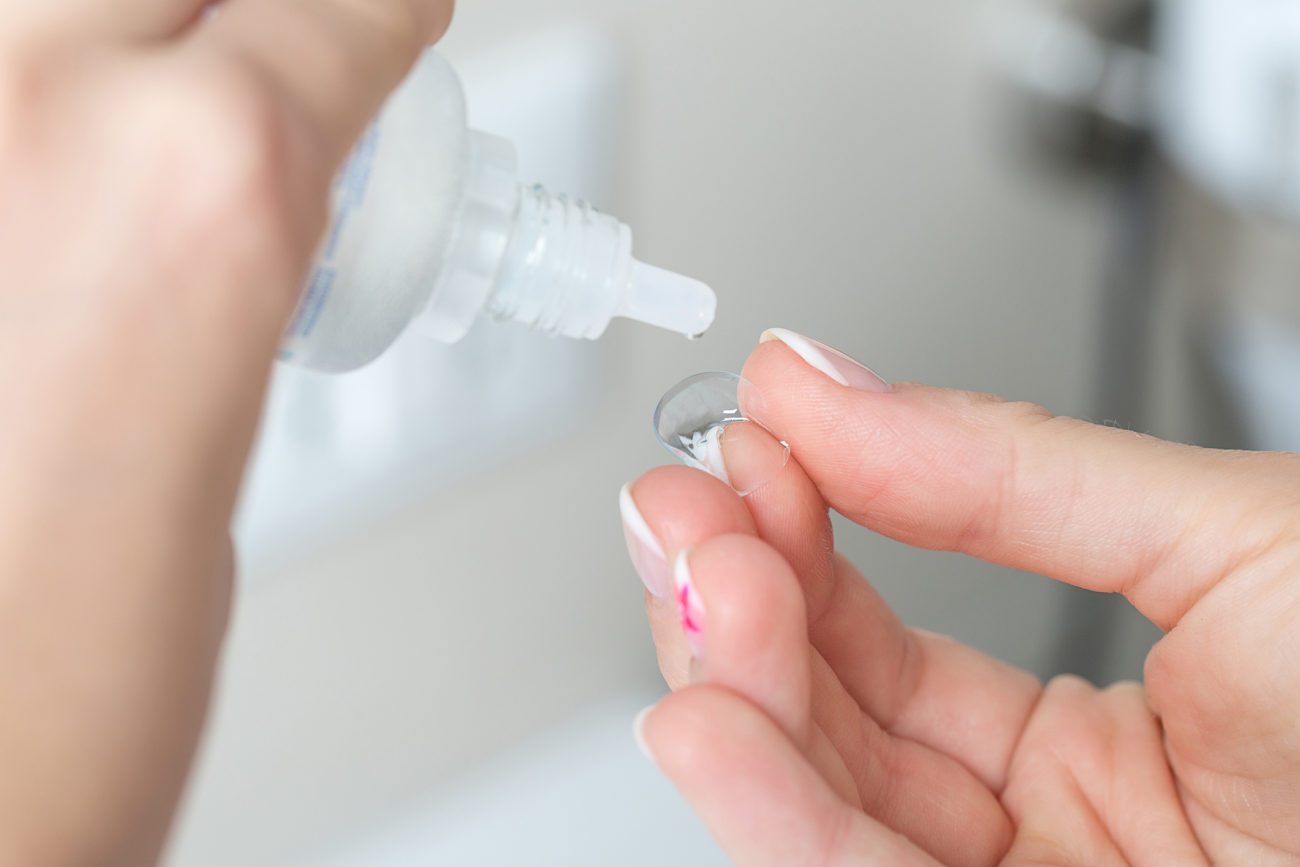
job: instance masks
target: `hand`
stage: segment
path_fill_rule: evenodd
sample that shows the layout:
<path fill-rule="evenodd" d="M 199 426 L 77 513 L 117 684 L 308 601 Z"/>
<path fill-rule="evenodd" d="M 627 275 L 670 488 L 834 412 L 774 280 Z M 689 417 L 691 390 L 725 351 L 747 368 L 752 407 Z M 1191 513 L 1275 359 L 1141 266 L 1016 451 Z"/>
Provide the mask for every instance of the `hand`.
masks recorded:
<path fill-rule="evenodd" d="M 1268 864 L 1300 861 L 1300 458 L 1290 455 L 1213 452 L 1052 416 L 1040 408 L 918 386 L 889 387 L 857 363 L 795 335 L 781 332 L 754 352 L 744 372 L 763 397 L 762 424 L 792 447 L 793 461 L 744 501 L 717 479 L 679 466 L 654 470 L 635 484 L 623 504 L 634 556 L 650 586 L 661 586 L 676 561 L 673 597 L 647 599 L 662 670 L 675 693 L 647 714 L 640 726 L 647 748 L 740 866 L 883 864 Z M 1146 688 L 1128 683 L 1101 691 L 1069 676 L 1047 684 L 945 638 L 905 628 L 853 567 L 834 553 L 826 506 L 873 530 L 919 547 L 957 551 L 1101 592 L 1121 593 L 1167 633 L 1146 660 Z M 752 460 L 755 426 L 721 446 L 728 468 Z M 693 660 L 682 622 L 699 649 Z"/>
<path fill-rule="evenodd" d="M 232 563 L 227 528 L 275 352 L 324 221 L 331 177 L 362 128 L 427 43 L 441 34 L 451 14 L 451 0 L 228 0 L 207 18 L 208 0 L 9 0 L 0 11 L 0 316 L 0 661 L 0 864 L 145 864 L 156 858 L 198 736 L 228 607 Z"/>

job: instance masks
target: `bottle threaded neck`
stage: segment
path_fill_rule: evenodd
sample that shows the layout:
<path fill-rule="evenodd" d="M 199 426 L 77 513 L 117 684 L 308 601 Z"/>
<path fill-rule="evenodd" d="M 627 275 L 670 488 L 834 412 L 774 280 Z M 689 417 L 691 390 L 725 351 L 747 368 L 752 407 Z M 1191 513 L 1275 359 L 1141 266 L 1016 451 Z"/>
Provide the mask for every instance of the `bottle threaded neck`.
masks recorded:
<path fill-rule="evenodd" d="M 687 335 L 700 335 L 712 324 L 717 302 L 712 290 L 700 282 L 638 262 L 632 255 L 632 233 L 627 226 L 584 201 L 550 193 L 542 186 L 523 187 L 516 180 L 514 153 L 509 143 L 481 133 L 471 133 L 466 156 L 465 185 L 455 234 L 444 256 L 435 288 L 419 321 L 423 331 L 450 343 L 463 338 L 480 312 L 487 311 L 494 319 L 514 321 L 553 335 L 591 339 L 601 337 L 614 317 L 622 316 Z"/>
<path fill-rule="evenodd" d="M 494 291 L 488 299 L 488 310 L 495 318 L 520 322 L 550 334 L 593 339 L 601 335 L 617 311 L 630 282 L 633 263 L 631 231 L 621 222 L 594 209 L 588 202 L 550 193 L 540 185 L 521 189 L 515 223 Z"/>

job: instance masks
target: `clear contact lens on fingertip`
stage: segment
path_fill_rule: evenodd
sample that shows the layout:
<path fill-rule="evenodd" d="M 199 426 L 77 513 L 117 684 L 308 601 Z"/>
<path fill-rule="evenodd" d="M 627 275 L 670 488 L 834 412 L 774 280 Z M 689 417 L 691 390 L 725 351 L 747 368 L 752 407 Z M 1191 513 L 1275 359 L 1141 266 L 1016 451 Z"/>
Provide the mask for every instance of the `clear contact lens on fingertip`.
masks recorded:
<path fill-rule="evenodd" d="M 669 389 L 659 403 L 654 414 L 655 432 L 662 445 L 683 463 L 711 474 L 728 484 L 743 496 L 753 493 L 777 475 L 788 464 L 789 448 L 765 429 L 752 417 L 762 412 L 762 396 L 751 383 L 735 373 L 711 372 L 691 376 Z"/>

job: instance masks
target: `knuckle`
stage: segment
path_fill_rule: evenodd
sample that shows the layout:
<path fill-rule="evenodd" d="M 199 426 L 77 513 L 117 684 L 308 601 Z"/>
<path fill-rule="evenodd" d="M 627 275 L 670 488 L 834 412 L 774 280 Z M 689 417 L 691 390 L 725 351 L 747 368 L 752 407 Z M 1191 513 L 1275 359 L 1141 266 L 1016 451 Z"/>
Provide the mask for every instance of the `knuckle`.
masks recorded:
<path fill-rule="evenodd" d="M 136 181 L 162 244 L 155 268 L 204 274 L 203 279 L 185 283 L 197 289 L 218 284 L 238 288 L 228 292 L 173 292 L 174 303 L 199 303 L 208 317 L 242 316 L 259 324 L 279 324 L 294 300 L 302 261 L 311 246 L 326 200 L 307 185 L 312 165 L 295 165 L 295 133 L 274 88 L 250 65 L 220 61 L 173 66 L 170 75 L 149 74 L 134 81 L 132 122 L 125 143 L 134 154 L 149 154 L 148 160 L 132 157 L 133 171 L 143 173 Z"/>
<path fill-rule="evenodd" d="M 977 495 L 971 499 L 977 505 L 968 511 L 967 520 L 958 527 L 954 547 L 963 550 L 978 550 L 1003 536 L 1023 502 L 1023 492 L 1032 485 L 1032 466 L 1027 456 L 1035 451 L 1031 444 L 1041 435 L 1064 435 L 1085 423 L 1055 415 L 1041 406 L 1026 402 L 1006 402 L 999 400 L 980 404 L 993 412 L 982 419 L 981 425 L 991 436 L 983 473 L 974 477 L 981 479 Z"/>
<path fill-rule="evenodd" d="M 665 697 L 646 721 L 645 734 L 655 745 L 655 759 L 665 765 L 665 770 L 671 774 L 675 769 L 692 767 L 707 759 L 712 749 L 712 741 L 720 722 L 735 714 L 734 706 L 740 699 L 724 694 L 718 687 L 693 685 Z"/>
<path fill-rule="evenodd" d="M 1007 402 L 999 398 L 986 398 L 986 403 L 993 405 L 1009 424 L 1018 425 L 1059 424 L 1066 426 L 1085 424 L 1075 420 L 1056 415 L 1041 405 L 1024 401 Z"/>
<path fill-rule="evenodd" d="M 39 106 L 45 73 L 40 64 L 16 53 L 11 55 L 0 54 L 0 148 L 4 148 L 19 134 L 25 125 L 24 119 Z"/>
<path fill-rule="evenodd" d="M 205 232 L 214 228 L 251 227 L 259 236 L 275 239 L 286 222 L 290 145 L 287 126 L 270 90 L 246 70 L 226 69 L 215 75 L 199 75 L 162 84 L 162 94 L 154 94 L 155 116 L 164 129 L 158 131 L 161 155 L 174 173 L 185 181 L 174 202 L 177 217 L 188 228 Z"/>
<path fill-rule="evenodd" d="M 1110 701 L 1118 705 L 1125 706 L 1137 705 L 1146 706 L 1146 696 L 1144 687 L 1139 682 L 1129 680 L 1114 683 L 1107 687 L 1102 694 Z"/>
<path fill-rule="evenodd" d="M 1044 699 L 1053 701 L 1074 702 L 1090 699 L 1097 693 L 1096 688 L 1088 681 L 1076 675 L 1070 674 L 1064 674 L 1052 678 L 1044 688 Z"/>
<path fill-rule="evenodd" d="M 420 48 L 429 36 L 437 22 L 429 11 L 433 5 L 423 0 L 401 0 L 389 3 L 375 3 L 362 0 L 342 0 L 339 5 L 352 22 L 356 24 L 360 35 L 372 42 L 382 51 L 402 57 L 412 54 Z"/>

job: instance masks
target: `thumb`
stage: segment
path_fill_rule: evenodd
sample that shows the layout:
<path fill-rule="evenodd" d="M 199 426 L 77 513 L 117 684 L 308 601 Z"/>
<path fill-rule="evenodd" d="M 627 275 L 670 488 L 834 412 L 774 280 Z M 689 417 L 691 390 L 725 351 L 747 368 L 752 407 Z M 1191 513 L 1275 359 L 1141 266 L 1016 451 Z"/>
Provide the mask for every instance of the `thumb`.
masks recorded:
<path fill-rule="evenodd" d="M 1226 573 L 1281 543 L 1300 516 L 1300 457 L 1289 455 L 1220 452 L 1173 444 L 1125 431 L 1054 416 L 1040 407 L 974 394 L 910 385 L 893 387 L 850 357 L 790 331 L 768 331 L 743 372 L 763 399 L 753 402 L 757 418 L 786 443 L 830 505 L 850 519 L 893 538 L 920 547 L 961 552 L 1098 591 L 1124 593 L 1156 625 L 1168 629 Z"/>

